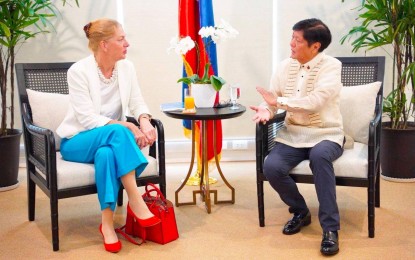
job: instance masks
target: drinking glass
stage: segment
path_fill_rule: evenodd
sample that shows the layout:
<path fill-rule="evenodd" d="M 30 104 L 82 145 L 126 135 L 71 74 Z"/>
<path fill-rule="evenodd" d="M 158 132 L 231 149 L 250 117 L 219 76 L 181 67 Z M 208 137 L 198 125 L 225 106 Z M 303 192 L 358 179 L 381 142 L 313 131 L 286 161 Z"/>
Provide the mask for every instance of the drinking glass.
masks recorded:
<path fill-rule="evenodd" d="M 184 106 L 185 110 L 193 110 L 195 109 L 195 105 L 194 98 L 191 94 L 189 89 L 185 89 Z"/>
<path fill-rule="evenodd" d="M 239 109 L 239 107 L 236 102 L 237 102 L 237 100 L 240 96 L 240 89 L 239 84 L 234 84 L 230 85 L 230 98 L 232 105 L 230 108 L 231 109 Z"/>

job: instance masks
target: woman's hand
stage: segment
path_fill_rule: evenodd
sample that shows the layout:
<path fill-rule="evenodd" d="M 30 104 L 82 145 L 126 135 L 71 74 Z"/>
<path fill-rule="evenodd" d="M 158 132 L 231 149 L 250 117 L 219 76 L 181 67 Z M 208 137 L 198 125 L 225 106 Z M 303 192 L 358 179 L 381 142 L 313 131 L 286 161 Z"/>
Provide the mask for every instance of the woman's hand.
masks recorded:
<path fill-rule="evenodd" d="M 139 147 L 141 149 L 148 145 L 149 145 L 149 141 L 148 141 L 146 136 L 143 132 L 143 131 L 139 129 L 139 128 L 136 124 L 129 122 L 113 120 L 112 120 L 108 123 L 111 124 L 119 124 L 124 126 L 129 129 L 132 133 L 134 137 L 135 141 Z"/>
<path fill-rule="evenodd" d="M 259 123 L 261 122 L 264 124 L 271 119 L 271 112 L 267 109 L 265 107 L 259 106 L 250 106 L 250 108 L 256 112 L 252 119 L 255 123 Z"/>
<path fill-rule="evenodd" d="M 270 91 L 264 89 L 264 88 L 257 86 L 259 87 L 256 87 L 257 90 L 261 95 L 266 103 L 271 106 L 277 106 L 277 97 Z"/>
<path fill-rule="evenodd" d="M 147 145 L 151 145 L 150 146 L 156 141 L 156 131 L 154 127 L 151 124 L 148 118 L 147 117 L 143 117 L 139 119 L 140 121 L 140 126 L 141 132 L 145 135 L 147 142 L 146 146 Z"/>
<path fill-rule="evenodd" d="M 148 145 L 149 143 L 146 136 L 143 132 L 143 131 L 138 128 L 138 126 L 133 123 L 129 122 L 124 122 L 118 121 L 118 122 L 126 127 L 132 132 L 136 142 L 140 149 Z"/>

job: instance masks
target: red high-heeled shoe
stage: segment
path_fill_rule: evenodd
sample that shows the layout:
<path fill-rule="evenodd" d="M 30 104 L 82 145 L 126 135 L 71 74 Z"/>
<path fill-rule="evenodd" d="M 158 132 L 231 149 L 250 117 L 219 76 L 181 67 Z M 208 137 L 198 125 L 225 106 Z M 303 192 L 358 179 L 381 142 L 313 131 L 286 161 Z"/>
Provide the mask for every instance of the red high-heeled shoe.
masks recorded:
<path fill-rule="evenodd" d="M 104 246 L 106 250 L 107 251 L 112 253 L 116 253 L 120 251 L 122 247 L 121 241 L 120 243 L 119 239 L 117 242 L 109 244 L 105 243 L 105 238 L 102 231 L 102 223 L 99 227 L 99 230 L 102 235 L 104 242 Z"/>
<path fill-rule="evenodd" d="M 136 216 L 130 207 L 128 202 L 127 207 L 127 214 L 131 214 L 136 220 L 141 227 L 148 227 L 156 225 L 160 223 L 161 221 L 158 217 L 154 216 L 151 217 L 146 219 L 141 219 Z"/>

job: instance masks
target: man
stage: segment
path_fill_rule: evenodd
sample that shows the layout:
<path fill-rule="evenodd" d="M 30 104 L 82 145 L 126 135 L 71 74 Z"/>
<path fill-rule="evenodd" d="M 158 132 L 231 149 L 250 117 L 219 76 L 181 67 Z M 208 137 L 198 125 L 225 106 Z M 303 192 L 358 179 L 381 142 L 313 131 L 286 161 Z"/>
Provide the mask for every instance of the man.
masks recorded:
<path fill-rule="evenodd" d="M 311 214 L 293 179 L 287 174 L 303 160 L 309 160 L 314 179 L 317 196 L 320 204 L 318 215 L 323 234 L 320 252 L 325 255 L 333 255 L 339 252 L 338 231 L 340 227 L 340 219 L 336 199 L 336 192 L 335 177 L 332 162 L 341 156 L 343 152 L 344 133 L 339 106 L 339 95 L 342 87 L 341 78 L 341 62 L 334 58 L 324 54 L 323 50 L 331 43 L 331 33 L 327 26 L 321 21 L 317 19 L 308 19 L 299 22 L 293 26 L 293 32 L 290 44 L 291 48 L 291 57 L 283 61 L 272 77 L 269 92 L 261 87 L 257 87 L 265 102 L 260 106 L 249 107 L 256 112 L 253 119 L 256 123 L 263 123 L 269 120 L 278 109 L 286 110 L 285 127 L 278 132 L 276 140 L 276 145 L 266 158 L 264 162 L 264 174 L 270 184 L 278 193 L 283 202 L 289 206 L 289 212 L 294 215 L 286 224 L 283 229 L 283 234 L 290 235 L 299 232 L 303 226 L 311 224 Z"/>

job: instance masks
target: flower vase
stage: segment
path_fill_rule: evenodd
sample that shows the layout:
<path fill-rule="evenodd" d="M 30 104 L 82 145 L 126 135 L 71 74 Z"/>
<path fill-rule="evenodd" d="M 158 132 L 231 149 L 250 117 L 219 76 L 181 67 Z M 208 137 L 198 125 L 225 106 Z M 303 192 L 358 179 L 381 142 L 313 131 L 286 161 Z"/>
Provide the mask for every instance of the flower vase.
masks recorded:
<path fill-rule="evenodd" d="M 213 87 L 211 84 L 191 84 L 191 93 L 194 98 L 196 108 L 212 108 L 214 105 L 216 97 L 217 92 Z"/>

